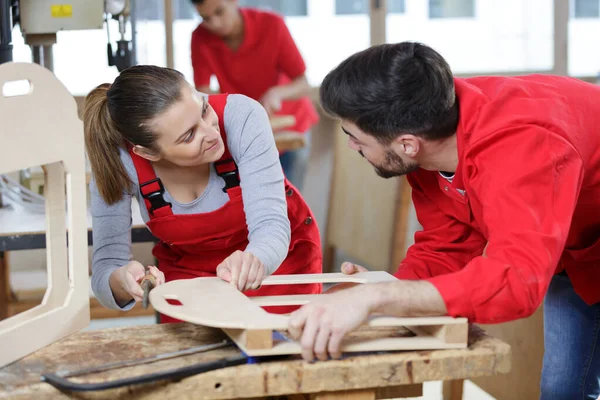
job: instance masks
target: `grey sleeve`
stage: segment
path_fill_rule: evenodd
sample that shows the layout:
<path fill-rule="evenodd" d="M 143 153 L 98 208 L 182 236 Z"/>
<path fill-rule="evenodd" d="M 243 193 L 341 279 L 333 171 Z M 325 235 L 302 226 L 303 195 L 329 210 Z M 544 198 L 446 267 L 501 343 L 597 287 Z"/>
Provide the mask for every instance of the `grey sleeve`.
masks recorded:
<path fill-rule="evenodd" d="M 276 271 L 287 255 L 291 237 L 284 186 L 284 177 L 269 120 L 265 110 L 258 102 L 242 95 L 229 95 L 224 113 L 224 121 L 229 149 L 234 160 L 238 165 L 247 225 L 249 232 L 249 244 L 246 249 L 257 257 L 263 262 L 267 276 Z"/>
<path fill-rule="evenodd" d="M 132 259 L 131 242 L 132 213 L 131 209 L 132 195 L 125 193 L 120 201 L 111 205 L 106 204 L 100 195 L 94 179 L 92 178 L 90 185 L 93 238 L 92 273 L 91 283 L 93 292 L 98 300 L 103 306 L 114 309 L 129 310 L 136 304 L 133 300 L 121 308 L 116 302 L 109 284 L 109 277 L 114 270 L 126 264 Z"/>

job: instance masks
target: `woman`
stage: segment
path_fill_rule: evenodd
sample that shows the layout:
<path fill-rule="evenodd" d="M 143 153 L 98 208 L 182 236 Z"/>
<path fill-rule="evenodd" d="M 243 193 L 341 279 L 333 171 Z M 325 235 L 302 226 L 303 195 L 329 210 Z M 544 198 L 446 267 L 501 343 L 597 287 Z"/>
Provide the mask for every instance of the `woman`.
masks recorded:
<path fill-rule="evenodd" d="M 100 85 L 86 97 L 84 113 L 84 127 L 87 151 L 93 174 L 91 185 L 94 248 L 92 272 L 92 288 L 99 301 L 106 307 L 128 310 L 143 296 L 139 282 L 145 273 L 144 265 L 130 258 L 131 203 L 133 196 L 139 201 L 142 216 L 148 227 L 159 240 L 153 251 L 159 267 L 150 266 L 149 270 L 160 282 L 215 275 L 233 284 L 249 296 L 281 294 L 312 294 L 321 292 L 321 284 L 259 287 L 264 277 L 273 274 L 320 273 L 322 266 L 319 232 L 311 212 L 298 192 L 283 176 L 267 114 L 258 102 L 241 95 L 216 95 L 208 97 L 195 91 L 178 71 L 154 66 L 136 66 L 124 70 L 112 85 Z M 294 308 L 280 307 L 274 312 L 289 312 Z M 162 315 L 162 322 L 175 321 Z"/>

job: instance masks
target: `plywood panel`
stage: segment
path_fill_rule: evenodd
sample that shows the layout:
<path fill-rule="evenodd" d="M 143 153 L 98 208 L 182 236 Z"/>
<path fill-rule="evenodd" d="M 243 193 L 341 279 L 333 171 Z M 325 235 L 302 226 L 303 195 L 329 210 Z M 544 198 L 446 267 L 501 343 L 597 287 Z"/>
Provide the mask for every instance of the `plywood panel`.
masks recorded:
<path fill-rule="evenodd" d="M 29 81 L 29 91 L 18 96 L 6 96 L 0 92 L 0 119 L 3 123 L 0 135 L 3 153 L 0 157 L 0 174 L 40 165 L 45 166 L 46 227 L 48 289 L 40 305 L 23 313 L 0 322 L 0 366 L 10 363 L 88 325 L 90 317 L 89 312 L 85 184 L 85 163 L 82 125 L 77 115 L 75 102 L 67 90 L 50 71 L 36 64 L 24 63 L 5 63 L 0 66 L 0 90 L 6 82 Z"/>
<path fill-rule="evenodd" d="M 377 176 L 372 166 L 356 152 L 349 149 L 347 145 L 347 136 L 339 129 L 335 134 L 335 157 L 333 179 L 330 225 L 328 231 L 328 243 L 341 250 L 349 256 L 363 262 L 367 265 L 379 270 L 389 270 L 391 262 L 393 239 L 395 227 L 396 202 L 398 190 L 398 178 L 384 179 Z"/>

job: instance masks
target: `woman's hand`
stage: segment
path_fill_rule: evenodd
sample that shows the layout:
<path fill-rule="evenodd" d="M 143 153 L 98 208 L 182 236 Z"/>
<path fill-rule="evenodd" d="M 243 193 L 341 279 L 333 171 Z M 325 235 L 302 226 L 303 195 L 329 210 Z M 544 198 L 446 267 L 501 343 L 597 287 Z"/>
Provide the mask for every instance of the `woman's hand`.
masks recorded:
<path fill-rule="evenodd" d="M 217 266 L 216 273 L 218 277 L 230 283 L 236 287 L 241 291 L 250 290 L 255 290 L 259 288 L 265 276 L 265 269 L 263 263 L 255 256 L 251 253 L 247 252 L 243 252 L 238 250 L 233 253 Z"/>
<path fill-rule="evenodd" d="M 141 302 L 143 298 L 143 290 L 141 287 L 140 282 L 146 274 L 145 267 L 137 261 L 133 260 L 127 264 L 115 270 L 110 276 L 109 283 L 116 301 L 121 307 L 128 303 L 133 299 L 137 302 Z M 154 266 L 149 266 L 148 270 L 156 279 L 156 286 L 166 283 L 164 273 Z"/>

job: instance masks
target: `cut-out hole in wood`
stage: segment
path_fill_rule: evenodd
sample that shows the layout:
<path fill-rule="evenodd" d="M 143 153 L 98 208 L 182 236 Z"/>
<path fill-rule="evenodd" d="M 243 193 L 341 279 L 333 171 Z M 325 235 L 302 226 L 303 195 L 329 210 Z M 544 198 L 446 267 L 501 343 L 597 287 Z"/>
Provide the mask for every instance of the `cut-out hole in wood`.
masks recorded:
<path fill-rule="evenodd" d="M 67 217 L 69 213 L 66 197 L 68 180 L 62 161 L 40 166 L 31 166 L 18 171 L 14 171 L 3 174 L 0 178 L 0 191 L 3 196 L 3 202 L 8 208 L 2 211 L 0 222 L 0 237 L 5 237 L 13 232 L 16 241 L 22 240 L 24 249 L 28 246 L 22 236 L 33 235 L 29 240 L 37 242 L 33 245 L 41 249 L 29 250 L 27 254 L 19 252 L 9 252 L 13 265 L 27 263 L 31 267 L 24 270 L 9 271 L 10 304 L 8 308 L 8 314 L 3 318 L 14 317 L 13 323 L 45 313 L 49 305 L 59 305 L 65 302 L 69 293 L 69 288 L 73 286 L 73 274 L 68 255 L 68 244 Z M 57 228 L 54 235 L 35 234 L 40 228 L 40 219 L 48 226 L 48 221 Z M 40 264 L 30 264 L 32 259 L 40 260 Z M 55 248 L 54 252 L 48 252 L 45 248 Z M 63 264 L 65 268 L 52 267 Z M 45 189 L 50 180 L 49 190 Z"/>
<path fill-rule="evenodd" d="M 33 84 L 28 80 L 16 80 L 14 81 L 5 82 L 2 86 L 2 95 L 5 97 L 10 97 L 23 96 L 31 94 L 33 90 Z"/>
<path fill-rule="evenodd" d="M 172 298 L 165 298 L 166 302 L 171 305 L 174 306 L 182 306 L 182 304 L 178 299 Z"/>

